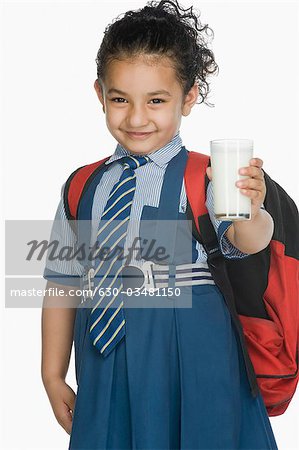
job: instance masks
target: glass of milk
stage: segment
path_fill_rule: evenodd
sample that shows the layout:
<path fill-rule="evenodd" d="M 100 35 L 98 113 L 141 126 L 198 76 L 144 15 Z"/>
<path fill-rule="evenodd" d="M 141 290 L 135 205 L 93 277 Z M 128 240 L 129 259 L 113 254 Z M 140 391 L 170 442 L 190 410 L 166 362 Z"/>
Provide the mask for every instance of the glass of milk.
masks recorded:
<path fill-rule="evenodd" d="M 216 219 L 221 220 L 251 220 L 251 199 L 240 192 L 240 188 L 235 185 L 236 181 L 250 177 L 239 175 L 238 170 L 242 167 L 247 167 L 251 158 L 253 158 L 253 140 L 245 139 L 218 139 L 210 141 L 212 177 L 212 181 L 214 198 L 214 211 Z"/>

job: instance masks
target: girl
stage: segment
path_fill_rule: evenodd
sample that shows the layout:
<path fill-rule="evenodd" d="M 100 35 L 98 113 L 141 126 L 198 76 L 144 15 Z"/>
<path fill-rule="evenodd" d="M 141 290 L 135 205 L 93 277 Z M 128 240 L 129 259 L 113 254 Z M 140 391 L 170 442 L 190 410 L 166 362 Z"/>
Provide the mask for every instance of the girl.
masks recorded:
<path fill-rule="evenodd" d="M 179 132 L 182 115 L 188 117 L 199 96 L 203 103 L 209 91 L 207 77 L 218 70 L 212 51 L 207 46 L 208 25 L 202 26 L 192 7 L 184 11 L 176 1 L 149 2 L 140 10 L 130 11 L 107 27 L 97 57 L 97 77 L 94 86 L 104 112 L 108 129 L 117 142 L 115 152 L 106 162 L 106 169 L 94 187 L 93 196 L 87 195 L 82 208 L 89 211 L 92 221 L 91 244 L 106 244 L 111 249 L 117 243 L 127 252 L 133 245 L 134 237 L 139 236 L 147 243 L 157 238 L 171 254 L 164 277 L 167 286 L 180 286 L 180 294 L 177 298 L 170 295 L 164 296 L 156 289 L 153 296 L 126 295 L 123 267 L 117 259 L 106 261 L 98 257 L 93 261 L 94 285 L 93 298 L 81 303 L 79 308 L 43 309 L 43 350 L 42 371 L 43 381 L 57 419 L 70 435 L 69 449 L 277 449 L 275 440 L 261 395 L 252 397 L 238 338 L 222 294 L 210 276 L 205 249 L 193 237 L 188 250 L 188 229 L 185 225 L 187 201 L 183 177 L 187 154 Z M 212 184 L 208 186 L 206 205 L 218 236 L 222 253 L 228 258 L 244 258 L 265 248 L 273 234 L 273 219 L 262 207 L 266 192 L 261 160 L 255 157 L 242 172 L 250 178 L 238 184 L 243 193 L 252 199 L 252 220 L 242 222 L 221 222 L 214 219 Z M 44 275 L 51 287 L 64 284 L 70 299 L 75 277 L 84 275 L 84 268 L 77 261 L 67 264 L 56 259 L 48 262 Z M 53 232 L 60 246 L 69 245 L 76 246 L 76 236 L 67 219 L 63 187 Z M 75 342 L 76 374 L 78 386 L 76 395 L 65 382 L 73 337 Z M 134 248 L 128 266 L 136 272 L 147 261 L 158 264 L 155 255 L 138 257 Z M 171 281 L 171 271 L 175 266 L 192 282 L 181 283 L 176 279 Z M 174 229 L 160 227 L 160 219 L 174 219 Z M 111 286 L 119 288 L 119 294 L 113 298 L 106 293 Z M 147 225 L 146 220 L 156 220 L 157 227 Z M 191 268 L 187 274 L 183 269 L 187 263 Z"/>

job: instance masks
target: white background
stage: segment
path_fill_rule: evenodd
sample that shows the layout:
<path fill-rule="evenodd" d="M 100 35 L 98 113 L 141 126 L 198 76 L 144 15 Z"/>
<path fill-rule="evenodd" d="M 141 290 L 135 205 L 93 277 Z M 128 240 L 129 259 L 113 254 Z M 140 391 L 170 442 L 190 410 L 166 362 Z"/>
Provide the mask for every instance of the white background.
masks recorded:
<path fill-rule="evenodd" d="M 145 2 L 81 2 L 22 2 L 2 1 L 2 91 L 4 102 L 2 113 L 2 144 L 4 151 L 4 218 L 9 219 L 53 219 L 59 198 L 61 186 L 74 169 L 113 153 L 116 143 L 107 130 L 103 113 L 93 87 L 96 76 L 96 55 L 106 26 L 120 13 L 145 6 Z M 211 94 L 208 99 L 216 106 L 195 105 L 190 116 L 182 119 L 181 134 L 184 145 L 190 150 L 209 153 L 209 140 L 218 138 L 239 137 L 254 139 L 255 146 L 254 155 L 264 160 L 264 170 L 298 202 L 298 54 L 298 2 L 213 2 L 181 2 L 184 7 L 193 5 L 201 10 L 201 20 L 212 28 L 215 34 L 212 46 L 220 71 L 218 77 L 211 78 Z M 41 344 L 40 309 L 2 310 L 3 369 L 2 392 L 4 408 L 2 449 L 67 449 L 69 437 L 56 421 L 41 381 L 40 372 Z M 271 419 L 279 449 L 283 450 L 299 448 L 298 428 L 299 398 L 298 392 L 285 414 Z M 72 357 L 67 382 L 75 389 L 74 362 Z"/>

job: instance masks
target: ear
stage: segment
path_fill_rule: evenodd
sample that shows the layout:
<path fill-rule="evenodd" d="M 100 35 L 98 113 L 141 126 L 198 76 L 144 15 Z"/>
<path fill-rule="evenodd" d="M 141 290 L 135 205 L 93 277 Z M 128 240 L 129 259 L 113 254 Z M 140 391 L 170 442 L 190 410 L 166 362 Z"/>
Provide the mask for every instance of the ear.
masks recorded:
<path fill-rule="evenodd" d="M 189 91 L 187 95 L 185 97 L 182 104 L 182 115 L 184 116 L 188 116 L 190 113 L 192 108 L 196 102 L 199 94 L 199 91 L 198 84 L 195 83 Z"/>
<path fill-rule="evenodd" d="M 99 82 L 97 78 L 94 83 L 94 87 L 100 102 L 101 102 L 103 109 L 104 114 L 105 112 L 105 103 L 104 98 L 103 91 L 102 87 Z"/>

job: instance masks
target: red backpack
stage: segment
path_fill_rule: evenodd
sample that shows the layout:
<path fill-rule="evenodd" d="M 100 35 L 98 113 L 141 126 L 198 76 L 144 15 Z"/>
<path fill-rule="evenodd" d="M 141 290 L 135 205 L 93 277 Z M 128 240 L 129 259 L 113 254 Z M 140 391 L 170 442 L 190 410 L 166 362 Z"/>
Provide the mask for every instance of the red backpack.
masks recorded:
<path fill-rule="evenodd" d="M 258 384 L 266 406 L 269 416 L 276 416 L 285 412 L 295 392 L 299 377 L 298 370 L 299 316 L 299 228 L 298 211 L 294 202 L 284 190 L 264 172 L 267 191 L 264 206 L 271 215 L 274 221 L 274 233 L 268 247 L 262 251 L 240 260 L 225 259 L 226 270 L 234 293 L 234 300 L 239 319 L 242 325 L 249 354 L 253 364 Z M 209 156 L 190 151 L 185 174 L 186 192 L 198 232 L 205 241 L 210 233 L 202 220 L 207 212 L 205 206 L 205 189 L 207 185 L 206 168 L 209 164 L 210 160 Z M 223 288 L 221 278 L 219 288 Z M 266 315 L 261 311 L 265 307 Z M 208 232 L 204 238 L 204 231 Z"/>
<path fill-rule="evenodd" d="M 284 190 L 264 172 L 267 191 L 264 206 L 274 220 L 274 233 L 268 247 L 260 252 L 241 259 L 228 259 L 221 254 L 216 234 L 205 205 L 207 187 L 209 180 L 205 171 L 210 162 L 210 156 L 189 151 L 184 176 L 187 198 L 187 216 L 192 222 L 192 231 L 194 236 L 204 247 L 208 256 L 208 265 L 216 284 L 222 292 L 240 337 L 248 375 L 253 394 L 256 395 L 259 388 L 270 417 L 282 414 L 287 408 L 295 392 L 298 381 L 299 303 L 298 275 L 299 271 L 299 228 L 298 211 L 294 202 Z M 109 157 L 82 167 L 71 174 L 65 185 L 64 196 L 64 205 L 67 217 L 72 221 L 78 218 L 78 205 L 88 186 Z"/>

